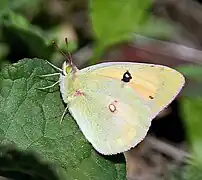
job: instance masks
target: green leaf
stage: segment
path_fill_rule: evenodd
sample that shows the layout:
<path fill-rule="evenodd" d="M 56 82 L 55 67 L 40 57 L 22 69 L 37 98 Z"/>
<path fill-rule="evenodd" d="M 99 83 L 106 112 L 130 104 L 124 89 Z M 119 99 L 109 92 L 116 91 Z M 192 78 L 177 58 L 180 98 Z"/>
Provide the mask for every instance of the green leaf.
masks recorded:
<path fill-rule="evenodd" d="M 196 98 L 184 98 L 181 103 L 181 112 L 184 120 L 185 120 L 187 132 L 187 137 L 188 135 L 190 146 L 191 144 L 191 149 L 194 163 L 202 167 L 202 151 L 201 153 L 202 145 L 202 129 L 201 131 L 202 123 L 201 119 L 202 115 L 202 97 L 200 96 Z"/>
<path fill-rule="evenodd" d="M 105 157 L 98 154 L 87 141 L 79 129 L 74 119 L 68 114 L 65 117 L 61 126 L 59 124 L 59 120 L 64 110 L 64 105 L 62 101 L 58 87 L 52 89 L 47 91 L 38 90 L 39 87 L 44 87 L 53 83 L 57 78 L 51 79 L 38 78 L 38 75 L 53 73 L 54 71 L 44 60 L 36 59 L 24 59 L 15 64 L 3 68 L 0 74 L 0 139 L 1 145 L 6 145 L 10 144 L 15 145 L 16 148 L 26 152 L 35 152 L 38 157 L 43 157 L 43 161 L 54 163 L 57 168 L 56 172 L 60 175 L 60 179 L 76 180 L 121 180 L 125 179 L 125 164 L 117 160 L 115 161 L 110 160 Z"/>
<path fill-rule="evenodd" d="M 183 65 L 185 66 L 181 66 L 177 69 L 187 77 L 190 79 L 197 80 L 195 81 L 202 82 L 202 66 L 198 65 Z"/>
<path fill-rule="evenodd" d="M 93 28 L 95 34 L 99 41 L 105 44 L 111 43 L 112 42 L 119 41 L 123 38 L 124 39 L 130 35 L 141 23 L 141 19 L 142 21 L 143 19 L 147 9 L 151 2 L 148 0 L 141 1 L 139 0 L 125 0 L 117 1 L 111 0 L 113 1 L 103 0 L 93 0 L 95 1 L 91 1 L 91 6 L 90 10 Z"/>
<path fill-rule="evenodd" d="M 122 0 L 118 1 L 112 0 L 111 1 L 105 0 L 91 0 L 90 7 L 90 15 L 92 23 L 92 27 L 94 31 L 97 42 L 98 49 L 103 48 L 104 48 L 109 45 L 122 41 L 131 39 L 131 33 L 135 32 L 143 23 L 144 22 L 147 15 L 146 13 L 146 9 L 151 5 L 151 1 L 149 0 Z M 101 50 L 95 50 L 98 52 Z"/>
<path fill-rule="evenodd" d="M 1 0 L 0 9 L 0 17 L 6 13 L 17 8 L 22 6 L 29 2 L 29 0 L 11 0 L 13 1 L 9 0 Z"/>
<path fill-rule="evenodd" d="M 1 177 L 3 176 L 13 180 L 21 180 L 25 179 L 36 180 L 59 180 L 58 177 L 57 173 L 55 173 L 53 167 L 46 163 L 42 162 L 40 158 L 32 153 L 24 152 L 17 150 L 13 147 L 9 146 L 0 146 L 0 171 Z"/>

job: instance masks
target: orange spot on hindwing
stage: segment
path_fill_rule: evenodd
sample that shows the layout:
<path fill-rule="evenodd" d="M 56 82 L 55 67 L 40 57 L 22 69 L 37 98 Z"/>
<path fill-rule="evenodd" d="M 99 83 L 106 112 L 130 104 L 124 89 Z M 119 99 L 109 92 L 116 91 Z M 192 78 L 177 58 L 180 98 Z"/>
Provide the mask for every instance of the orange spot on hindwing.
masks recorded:
<path fill-rule="evenodd" d="M 117 109 L 116 105 L 114 105 L 118 102 L 117 101 L 116 99 L 113 103 L 110 103 L 108 107 L 111 112 L 115 112 Z"/>

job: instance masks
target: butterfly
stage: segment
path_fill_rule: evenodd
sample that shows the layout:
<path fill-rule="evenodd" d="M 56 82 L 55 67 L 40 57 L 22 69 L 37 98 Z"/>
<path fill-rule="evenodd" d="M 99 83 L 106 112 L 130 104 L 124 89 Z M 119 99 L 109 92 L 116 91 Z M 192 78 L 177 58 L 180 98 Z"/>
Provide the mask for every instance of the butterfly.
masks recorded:
<path fill-rule="evenodd" d="M 45 87 L 42 89 L 50 88 L 59 83 L 61 93 L 63 100 L 67 105 L 61 118 L 61 122 L 67 111 L 67 109 L 76 121 L 80 129 L 86 138 L 99 153 L 106 155 L 117 154 L 128 150 L 133 147 L 134 147 L 144 139 L 149 129 L 152 120 L 167 106 L 171 103 L 181 90 L 185 82 L 185 79 L 183 75 L 174 69 L 161 65 L 141 63 L 123 62 L 110 62 L 93 65 L 80 70 L 73 64 L 71 56 L 69 56 L 63 64 L 61 69 L 47 61 L 58 73 L 43 75 L 45 77 L 59 75 L 59 80 L 51 86 Z"/>

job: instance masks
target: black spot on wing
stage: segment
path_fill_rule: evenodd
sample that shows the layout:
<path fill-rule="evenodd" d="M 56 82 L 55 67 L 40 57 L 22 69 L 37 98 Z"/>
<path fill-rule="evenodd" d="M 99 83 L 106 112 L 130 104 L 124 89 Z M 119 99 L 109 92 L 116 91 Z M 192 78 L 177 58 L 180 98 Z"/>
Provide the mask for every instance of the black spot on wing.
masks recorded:
<path fill-rule="evenodd" d="M 130 75 L 129 71 L 127 71 L 123 74 L 123 78 L 121 79 L 122 81 L 127 83 L 128 81 L 129 83 L 132 78 L 131 73 Z"/>
<path fill-rule="evenodd" d="M 154 97 L 153 96 L 149 96 L 150 99 L 154 99 Z"/>

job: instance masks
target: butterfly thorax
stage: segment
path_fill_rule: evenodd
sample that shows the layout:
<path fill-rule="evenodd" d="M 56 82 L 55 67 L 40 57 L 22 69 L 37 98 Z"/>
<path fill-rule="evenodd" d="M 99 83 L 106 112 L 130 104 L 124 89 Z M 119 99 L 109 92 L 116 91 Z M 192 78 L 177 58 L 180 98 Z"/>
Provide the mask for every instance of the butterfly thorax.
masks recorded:
<path fill-rule="evenodd" d="M 71 99 L 77 96 L 82 95 L 82 91 L 79 88 L 79 77 L 82 76 L 83 72 L 82 74 L 76 67 L 77 66 L 71 65 L 64 63 L 63 66 L 63 73 L 61 73 L 60 78 L 60 89 L 62 96 L 63 99 L 65 103 L 69 103 L 70 99 Z"/>

